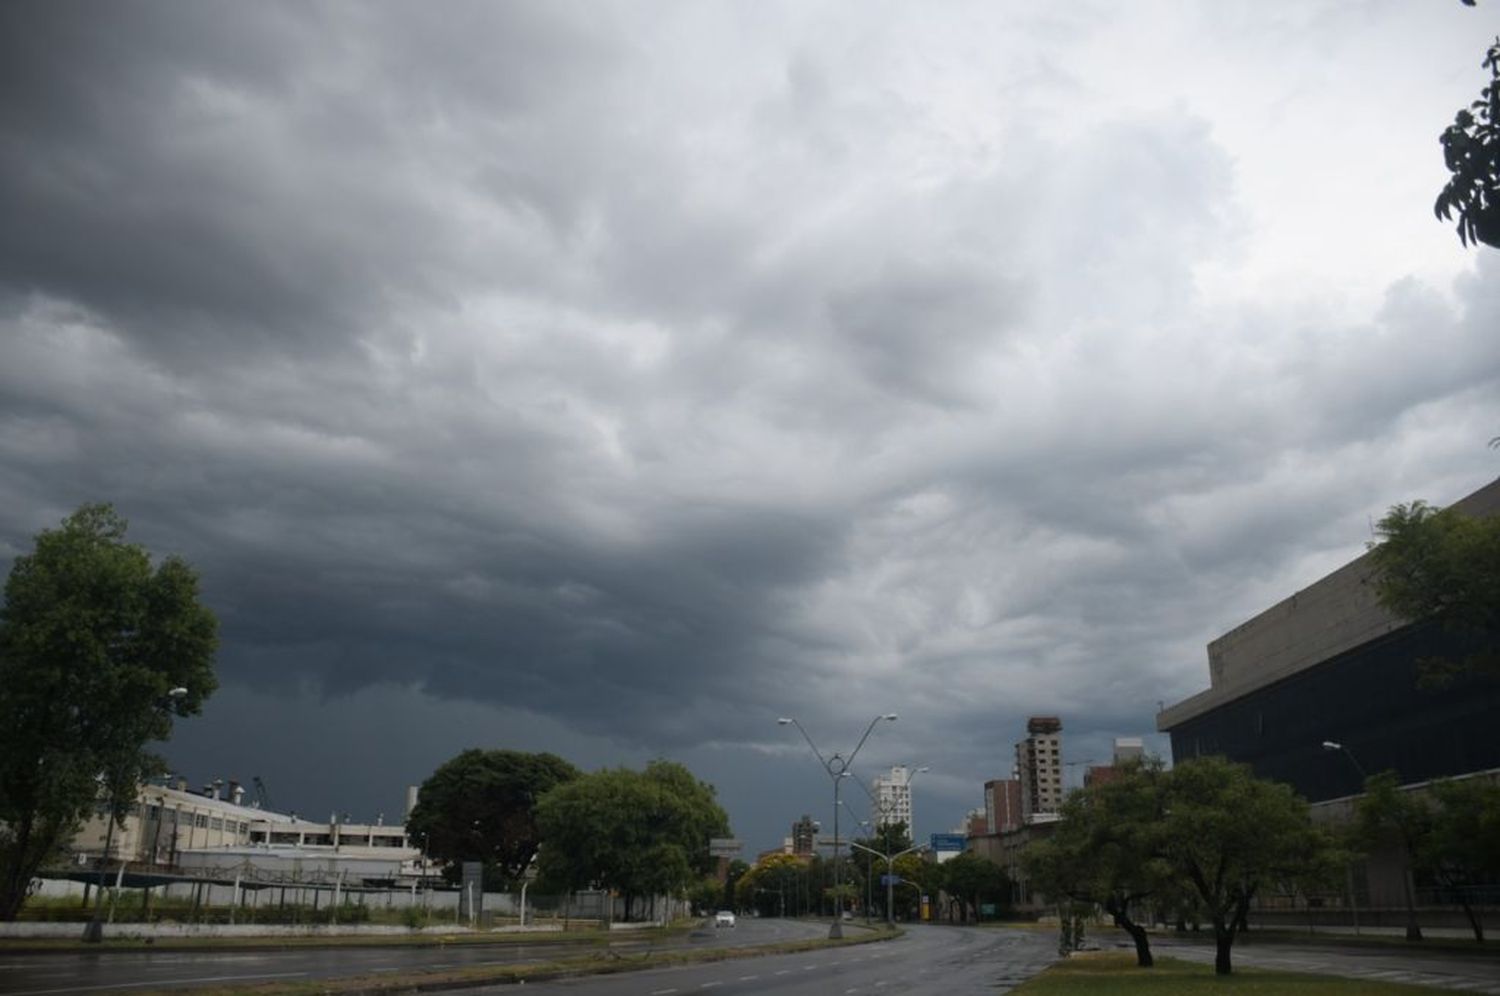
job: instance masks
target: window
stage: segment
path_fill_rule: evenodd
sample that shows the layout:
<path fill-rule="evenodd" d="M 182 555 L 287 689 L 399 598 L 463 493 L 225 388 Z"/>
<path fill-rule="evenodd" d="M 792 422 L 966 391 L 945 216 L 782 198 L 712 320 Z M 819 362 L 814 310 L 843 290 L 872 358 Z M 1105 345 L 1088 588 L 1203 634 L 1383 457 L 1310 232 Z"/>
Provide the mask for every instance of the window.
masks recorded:
<path fill-rule="evenodd" d="M 193 815 L 193 826 L 197 828 L 208 828 L 208 819 L 207 814 L 202 813 L 198 813 Z"/>
<path fill-rule="evenodd" d="M 212 818 L 209 822 L 209 829 L 217 831 L 222 831 L 224 828 L 224 822 L 222 818 Z"/>

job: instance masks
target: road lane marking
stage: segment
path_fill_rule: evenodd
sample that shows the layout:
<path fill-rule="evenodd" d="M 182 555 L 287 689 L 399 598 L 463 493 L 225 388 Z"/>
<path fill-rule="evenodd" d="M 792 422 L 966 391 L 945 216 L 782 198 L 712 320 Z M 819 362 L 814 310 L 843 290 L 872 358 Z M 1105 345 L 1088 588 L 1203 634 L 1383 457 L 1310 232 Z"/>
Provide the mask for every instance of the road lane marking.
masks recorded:
<path fill-rule="evenodd" d="M 678 991 L 674 986 L 673 988 L 666 988 L 653 991 L 649 996 L 667 996 Z"/>
<path fill-rule="evenodd" d="M 722 985 L 722 981 L 711 981 L 709 982 L 700 983 L 699 988 L 702 989 L 714 988 Z"/>
<path fill-rule="evenodd" d="M 181 979 L 170 978 L 136 982 L 22 991 L 10 993 L 6 996 L 49 996 L 53 994 L 162 986 L 277 978 L 305 977 L 309 973 L 301 972 L 288 972 L 286 973 L 267 973 L 247 975 L 234 975 Z"/>
<path fill-rule="evenodd" d="M 791 970 L 780 970 L 773 973 L 777 976 L 781 976 L 789 974 Z"/>
<path fill-rule="evenodd" d="M 754 981 L 760 977 L 757 975 L 747 975 L 739 977 L 737 981 L 745 982 L 746 981 Z"/>

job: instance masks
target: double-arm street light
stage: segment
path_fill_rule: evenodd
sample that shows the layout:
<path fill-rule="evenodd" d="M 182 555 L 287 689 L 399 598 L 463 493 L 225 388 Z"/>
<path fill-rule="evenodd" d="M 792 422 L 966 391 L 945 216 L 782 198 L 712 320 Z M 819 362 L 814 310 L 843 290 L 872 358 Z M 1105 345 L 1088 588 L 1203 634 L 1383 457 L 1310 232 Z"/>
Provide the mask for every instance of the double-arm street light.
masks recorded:
<path fill-rule="evenodd" d="M 926 845 L 915 845 L 894 853 L 885 853 L 851 841 L 851 847 L 864 851 L 885 860 L 887 868 L 885 879 L 887 898 L 887 924 L 893 926 L 894 922 L 893 913 L 893 900 L 894 878 L 893 863 L 895 859 L 906 854 L 920 852 L 926 850 Z"/>
<path fill-rule="evenodd" d="M 894 712 L 875 716 L 868 725 L 858 743 L 846 758 L 840 753 L 825 757 L 807 732 L 795 718 L 778 718 L 778 725 L 794 725 L 802 735 L 833 782 L 834 802 L 834 878 L 835 914 L 829 937 L 835 939 L 842 938 L 842 902 L 840 862 L 839 810 L 842 779 L 853 776 L 850 768 L 855 758 L 877 724 L 882 721 L 895 721 L 898 717 Z"/>

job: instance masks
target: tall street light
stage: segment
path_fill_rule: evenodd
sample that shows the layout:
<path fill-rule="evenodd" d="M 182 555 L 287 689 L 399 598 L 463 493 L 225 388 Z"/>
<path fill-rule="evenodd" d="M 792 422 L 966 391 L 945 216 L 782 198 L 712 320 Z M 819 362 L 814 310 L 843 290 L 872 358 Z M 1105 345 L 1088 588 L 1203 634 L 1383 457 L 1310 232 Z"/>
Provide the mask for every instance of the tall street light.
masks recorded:
<path fill-rule="evenodd" d="M 908 853 L 920 852 L 926 850 L 926 845 L 915 845 L 892 854 L 883 852 L 861 845 L 856 842 L 851 842 L 851 847 L 860 849 L 885 860 L 887 867 L 885 878 L 887 894 L 887 922 L 889 926 L 894 926 L 893 911 L 893 897 L 894 881 L 893 860 Z"/>
<path fill-rule="evenodd" d="M 825 757 L 807 732 L 795 718 L 778 718 L 778 725 L 794 725 L 802 735 L 830 777 L 833 784 L 834 800 L 834 878 L 835 914 L 829 935 L 830 939 L 840 939 L 843 935 L 842 928 L 840 851 L 841 843 L 839 833 L 839 810 L 842 779 L 853 776 L 849 769 L 858 753 L 879 721 L 895 721 L 898 717 L 894 712 L 875 716 L 868 725 L 858 743 L 846 758 L 838 753 Z"/>
<path fill-rule="evenodd" d="M 1354 869 L 1353 858 L 1346 866 L 1346 887 L 1348 892 L 1352 922 L 1356 936 L 1360 933 L 1357 897 L 1355 892 Z M 1342 743 L 1330 740 L 1326 740 L 1321 743 L 1322 750 L 1343 753 L 1360 775 L 1361 783 L 1368 780 L 1368 776 L 1365 770 L 1353 753 Z"/>

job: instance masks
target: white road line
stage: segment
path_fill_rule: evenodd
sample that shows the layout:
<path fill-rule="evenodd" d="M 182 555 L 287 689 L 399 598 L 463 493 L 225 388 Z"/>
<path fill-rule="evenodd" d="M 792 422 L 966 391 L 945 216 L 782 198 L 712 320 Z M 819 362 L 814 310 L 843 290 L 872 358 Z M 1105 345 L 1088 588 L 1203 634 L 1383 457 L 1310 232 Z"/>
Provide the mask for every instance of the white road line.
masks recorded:
<path fill-rule="evenodd" d="M 773 973 L 777 976 L 783 976 L 791 973 L 789 969 L 787 970 L 780 970 Z"/>
<path fill-rule="evenodd" d="M 816 969 L 821 966 L 815 965 L 807 965 L 802 968 L 803 971 L 812 971 Z"/>
<path fill-rule="evenodd" d="M 707 989 L 717 987 L 723 985 L 722 981 L 711 981 L 702 983 L 699 986 L 700 989 Z"/>
<path fill-rule="evenodd" d="M 180 979 L 170 978 L 136 982 L 13 992 L 6 996 L 52 996 L 52 994 L 177 985 L 279 978 L 304 977 L 308 974 L 304 972 L 291 972 L 287 973 L 269 973 L 245 975 L 233 975 Z"/>
<path fill-rule="evenodd" d="M 754 981 L 760 977 L 757 975 L 747 975 L 739 977 L 737 981 L 743 982 L 748 981 Z"/>
<path fill-rule="evenodd" d="M 667 996 L 678 991 L 674 986 L 673 988 L 666 988 L 653 991 L 649 996 Z"/>

